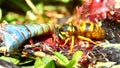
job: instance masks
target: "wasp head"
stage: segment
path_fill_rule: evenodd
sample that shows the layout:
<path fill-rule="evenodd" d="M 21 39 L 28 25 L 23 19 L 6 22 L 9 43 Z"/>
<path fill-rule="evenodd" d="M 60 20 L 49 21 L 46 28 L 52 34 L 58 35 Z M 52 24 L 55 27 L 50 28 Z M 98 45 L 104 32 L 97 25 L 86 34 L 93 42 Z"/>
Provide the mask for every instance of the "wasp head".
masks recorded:
<path fill-rule="evenodd" d="M 56 34 L 58 35 L 60 39 L 64 40 L 69 37 L 76 34 L 77 29 L 74 25 L 68 24 L 64 24 L 62 27 L 56 30 Z"/>

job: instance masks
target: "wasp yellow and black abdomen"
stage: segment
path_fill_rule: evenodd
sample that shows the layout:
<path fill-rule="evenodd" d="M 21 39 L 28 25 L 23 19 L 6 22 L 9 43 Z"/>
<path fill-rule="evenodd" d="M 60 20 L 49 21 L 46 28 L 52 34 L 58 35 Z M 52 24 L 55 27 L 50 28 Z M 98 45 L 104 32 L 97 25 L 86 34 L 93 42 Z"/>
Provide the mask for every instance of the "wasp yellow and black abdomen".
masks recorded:
<path fill-rule="evenodd" d="M 79 35 L 92 39 L 94 39 L 98 40 L 104 38 L 105 34 L 105 32 L 103 28 L 99 26 L 95 23 L 90 22 L 92 23 L 87 23 L 83 22 L 85 23 L 81 23 L 78 28 L 79 32 Z"/>
<path fill-rule="evenodd" d="M 93 39 L 94 39 L 98 40 L 104 38 L 105 34 L 104 30 L 100 28 L 98 29 L 97 29 L 93 31 L 88 31 L 84 32 L 84 35 L 82 35 L 88 38 Z"/>

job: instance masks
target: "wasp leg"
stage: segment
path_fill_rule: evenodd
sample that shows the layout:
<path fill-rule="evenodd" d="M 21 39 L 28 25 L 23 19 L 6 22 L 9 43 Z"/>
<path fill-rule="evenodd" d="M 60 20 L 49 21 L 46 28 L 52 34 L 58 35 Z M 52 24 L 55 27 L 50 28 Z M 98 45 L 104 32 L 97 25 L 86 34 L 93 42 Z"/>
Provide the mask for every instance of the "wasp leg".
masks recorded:
<path fill-rule="evenodd" d="M 72 42 L 71 42 L 69 54 L 71 53 L 74 47 L 75 39 L 74 35 L 73 37 L 72 35 Z"/>
<path fill-rule="evenodd" d="M 89 41 L 90 42 L 96 45 L 97 45 L 97 43 L 88 38 L 81 36 L 76 36 L 79 38 L 83 40 Z"/>
<path fill-rule="evenodd" d="M 67 38 L 65 41 L 65 43 L 61 46 L 65 46 L 70 39 L 71 38 Z"/>

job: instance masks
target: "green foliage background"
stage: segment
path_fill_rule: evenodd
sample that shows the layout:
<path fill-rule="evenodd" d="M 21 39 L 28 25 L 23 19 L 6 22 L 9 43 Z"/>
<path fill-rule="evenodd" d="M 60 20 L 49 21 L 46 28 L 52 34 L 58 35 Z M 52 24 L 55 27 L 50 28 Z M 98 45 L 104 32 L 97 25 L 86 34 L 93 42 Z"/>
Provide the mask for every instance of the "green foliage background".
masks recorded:
<path fill-rule="evenodd" d="M 45 11 L 49 11 L 54 10 L 58 12 L 58 13 L 62 13 L 66 12 L 72 14 L 76 6 L 81 5 L 83 1 L 84 0 L 29 0 L 27 1 L 31 1 L 37 9 L 39 11 L 37 12 L 36 12 L 32 9 L 31 8 L 28 4 L 28 3 L 25 2 L 28 0 L 0 0 L 0 7 L 2 11 L 2 14 L 0 14 L 1 16 L 1 23 L 4 19 L 5 20 L 9 23 L 15 24 L 16 22 L 13 21 L 18 20 L 22 22 L 23 24 L 26 20 L 26 16 L 28 11 L 30 11 L 35 14 L 40 14 L 39 16 L 42 21 L 43 22 L 47 22 L 48 20 L 47 16 L 46 18 L 44 14 L 45 14 Z M 15 13 L 10 13 L 10 12 L 14 12 Z"/>

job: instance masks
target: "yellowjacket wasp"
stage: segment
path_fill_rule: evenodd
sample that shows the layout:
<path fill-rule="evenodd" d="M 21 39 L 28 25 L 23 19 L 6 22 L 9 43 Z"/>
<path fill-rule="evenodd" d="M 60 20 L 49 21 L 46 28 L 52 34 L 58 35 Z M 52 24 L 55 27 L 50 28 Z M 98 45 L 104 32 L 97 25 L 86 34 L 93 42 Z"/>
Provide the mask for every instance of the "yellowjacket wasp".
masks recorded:
<path fill-rule="evenodd" d="M 97 43 L 91 40 L 93 39 L 98 40 L 102 38 L 104 38 L 105 34 L 105 32 L 103 28 L 101 27 L 96 23 L 91 22 L 87 21 L 83 21 L 81 22 L 77 25 L 71 24 L 72 23 L 66 24 L 65 24 L 60 28 L 58 29 L 57 34 L 60 38 L 61 40 L 65 40 L 65 43 L 64 42 L 63 46 L 67 44 L 66 43 L 69 43 L 67 42 L 71 40 L 70 51 L 72 51 L 74 47 L 75 42 L 75 38 L 81 39 L 92 43 L 96 45 L 97 45 Z"/>

